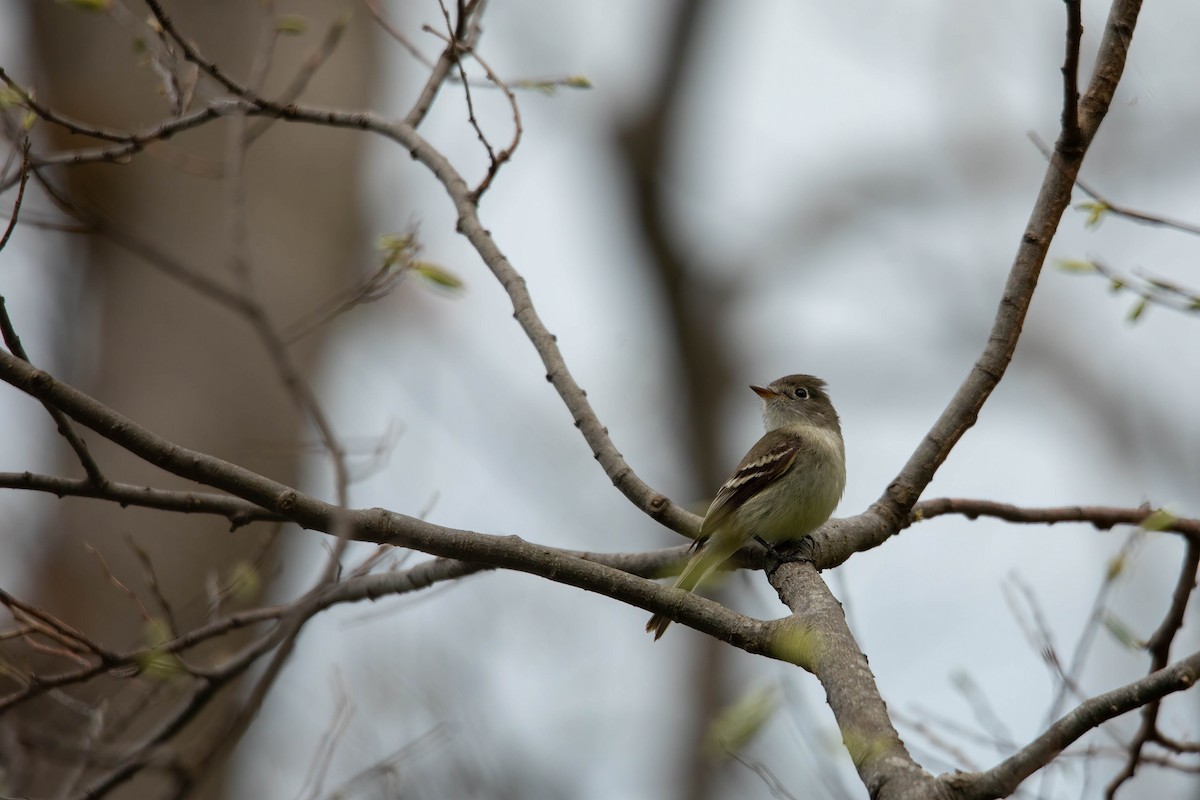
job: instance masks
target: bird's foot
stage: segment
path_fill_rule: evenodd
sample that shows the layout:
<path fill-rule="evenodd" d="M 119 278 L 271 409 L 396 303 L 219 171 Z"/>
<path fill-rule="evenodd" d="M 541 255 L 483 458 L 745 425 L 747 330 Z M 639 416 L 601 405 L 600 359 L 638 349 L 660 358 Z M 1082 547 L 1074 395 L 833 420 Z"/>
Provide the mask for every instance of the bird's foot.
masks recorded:
<path fill-rule="evenodd" d="M 773 562 L 766 565 L 766 573 L 769 575 L 773 573 L 782 565 L 786 563 L 798 563 L 811 560 L 799 554 L 799 550 L 793 549 L 785 554 L 776 549 L 774 545 L 756 535 L 755 540 L 764 547 Z"/>

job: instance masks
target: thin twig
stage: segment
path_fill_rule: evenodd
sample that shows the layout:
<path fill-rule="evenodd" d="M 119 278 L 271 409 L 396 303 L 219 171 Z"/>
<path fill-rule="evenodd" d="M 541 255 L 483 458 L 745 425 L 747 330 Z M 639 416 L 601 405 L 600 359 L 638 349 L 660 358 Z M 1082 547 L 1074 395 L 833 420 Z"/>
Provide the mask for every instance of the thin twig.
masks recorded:
<path fill-rule="evenodd" d="M 97 487 L 103 487 L 107 481 L 87 446 L 67 417 L 58 410 L 47 404 L 46 409 L 54 421 L 58 431 L 68 443 L 86 473 L 89 482 Z M 17 223 L 31 169 L 29 156 L 30 142 L 25 138 L 22 147 L 22 161 L 18 194 L 14 205 L 9 224 L 0 243 L 0 251 L 2 251 Z M 5 297 L 0 294 L 0 335 L 11 353 L 26 362 L 30 360 L 8 313 Z"/>
<path fill-rule="evenodd" d="M 485 176 L 471 193 L 476 204 L 489 187 L 502 166 L 510 160 L 521 140 L 523 129 L 520 111 L 515 95 L 474 49 L 467 50 L 473 58 L 484 70 L 488 78 L 495 86 L 501 90 L 509 104 L 514 127 L 513 137 L 509 145 L 494 156 Z"/>
<path fill-rule="evenodd" d="M 1159 626 L 1147 642 L 1147 649 L 1151 655 L 1150 674 L 1164 669 L 1169 662 L 1171 644 L 1182 626 L 1187 605 L 1196 588 L 1197 574 L 1200 569 L 1200 542 L 1189 540 L 1170 605 Z M 1128 753 L 1125 765 L 1106 787 L 1105 797 L 1111 800 L 1123 784 L 1132 779 L 1144 757 L 1143 751 L 1148 742 L 1161 739 L 1156 728 L 1161 705 L 1161 699 L 1153 699 L 1143 705 L 1141 711 L 1142 720 L 1138 730 L 1128 747 Z"/>
<path fill-rule="evenodd" d="M 119 662 L 120 658 L 116 653 L 103 647 L 82 632 L 43 610 L 22 601 L 4 590 L 0 588 L 0 602 L 11 610 L 21 612 L 31 620 L 52 631 L 56 640 L 71 648 L 84 650 L 96 656 L 102 665 L 108 666 Z"/>
<path fill-rule="evenodd" d="M 1088 182 L 1077 176 L 1074 184 L 1098 204 L 1099 208 L 1088 209 L 1094 214 L 1111 213 L 1135 222 L 1152 226 L 1169 228 L 1193 235 L 1200 235 L 1200 225 L 1193 223 L 1171 219 L 1161 215 L 1136 210 L 1114 202 Z M 1047 160 L 1051 157 L 1051 149 L 1034 131 L 1027 135 Z"/>
<path fill-rule="evenodd" d="M 163 592 L 150 556 L 136 541 L 133 536 L 126 536 L 126 543 L 142 566 L 144 580 L 160 610 L 169 632 L 173 637 L 178 631 L 177 622 L 170 603 Z"/>
<path fill-rule="evenodd" d="M 192 63 L 222 86 L 235 95 L 242 98 L 249 98 L 255 96 L 252 91 L 226 74 L 213 62 L 204 57 L 192 43 L 183 36 L 158 0 L 144 0 L 149 8 L 153 17 L 165 34 L 175 41 L 188 61 Z"/>
<path fill-rule="evenodd" d="M 1132 322 L 1140 318 L 1149 304 L 1170 309 L 1182 313 L 1195 314 L 1200 311 L 1200 292 L 1136 268 L 1131 275 L 1122 275 L 1105 262 L 1098 259 L 1092 259 L 1085 262 L 1068 262 L 1072 269 L 1091 269 L 1108 280 L 1110 288 L 1114 291 L 1127 291 L 1139 298 L 1126 318 Z"/>
<path fill-rule="evenodd" d="M 0 487 L 49 493 L 59 497 L 74 497 L 100 499 L 123 506 L 134 506 L 174 512 L 218 515 L 228 519 L 233 530 L 255 521 L 281 521 L 282 517 L 237 497 L 208 493 L 159 489 L 110 481 L 100 485 L 86 479 L 73 479 L 27 472 L 19 473 L 0 472 Z"/>
<path fill-rule="evenodd" d="M 247 117 L 244 112 L 233 115 L 230 132 L 227 176 L 229 181 L 230 268 L 239 286 L 245 305 L 247 319 L 268 352 L 269 358 L 294 405 L 309 417 L 325 445 L 333 467 L 336 502 L 342 507 L 348 504 L 349 477 L 345 450 L 320 402 L 292 357 L 283 338 L 270 319 L 255 282 L 249 237 L 249 215 L 247 211 L 247 181 L 245 162 L 250 139 L 247 133 Z M 256 96 L 269 70 L 278 33 L 273 21 L 273 2 L 262 3 L 259 41 L 250 70 L 246 91 Z"/>
<path fill-rule="evenodd" d="M 431 70 L 431 72 L 435 71 L 435 62 L 425 57 L 416 46 L 399 28 L 392 24 L 384 14 L 378 0 L 362 0 L 363 4 L 377 24 L 421 65 Z"/>
<path fill-rule="evenodd" d="M 1144 531 L 1136 530 L 1127 536 L 1114 560 L 1105 574 L 1096 592 L 1088 618 L 1083 626 L 1069 664 L 1063 674 L 1063 681 L 1049 707 L 1045 724 L 1049 725 L 1060 713 L 1069 691 L 1076 691 L 1083 671 L 1087 664 L 1091 646 L 1097 634 L 1102 630 L 1108 609 L 1108 599 L 1134 548 L 1139 542 Z"/>
<path fill-rule="evenodd" d="M 488 156 L 490 163 L 494 164 L 496 159 L 492 146 L 482 130 L 475 114 L 473 100 L 462 59 L 462 43 L 455 31 L 465 22 L 460 14 L 460 25 L 456 27 L 451 21 L 444 0 L 438 0 L 448 31 L 447 40 L 454 53 L 454 65 L 458 71 L 463 90 L 467 111 L 468 121 L 485 150 Z M 423 30 L 436 36 L 436 32 L 431 26 L 424 26 Z"/>
<path fill-rule="evenodd" d="M 1009 796 L 1023 780 L 1048 763 L 1070 744 L 1105 722 L 1167 695 L 1192 688 L 1200 671 L 1200 652 L 1196 652 L 1168 667 L 1154 672 L 1138 680 L 1085 701 L 1054 723 L 1028 745 L 992 769 L 979 773 L 962 773 L 945 777 L 945 781 L 958 792 L 956 796 L 969 800 Z"/>
<path fill-rule="evenodd" d="M 348 26 L 350 18 L 348 13 L 344 13 L 330 23 L 322 39 L 307 55 L 289 84 L 276 98 L 276 102 L 284 104 L 292 103 L 299 98 L 315 75 L 334 53 Z M 252 143 L 260 137 L 274 124 L 275 120 L 265 118 L 249 128 L 246 132 L 246 144 Z"/>
<path fill-rule="evenodd" d="M 20 103 L 46 122 L 59 126 L 72 133 L 112 142 L 127 142 L 130 138 L 127 133 L 107 129 L 77 121 L 59 113 L 39 102 L 7 73 L 4 68 L 0 66 L 0 79 L 17 97 Z"/>
<path fill-rule="evenodd" d="M 1068 153 L 1076 153 L 1082 145 L 1082 136 L 1079 125 L 1079 100 L 1078 75 L 1081 39 L 1083 31 L 1081 17 L 1081 0 L 1065 0 L 1067 15 L 1065 59 L 1062 69 L 1063 79 L 1063 104 L 1059 150 Z"/>
<path fill-rule="evenodd" d="M 6 229 L 0 239 L 0 253 L 5 249 L 17 225 L 30 173 L 30 148 L 31 144 L 29 138 L 25 137 L 18 146 L 21 157 L 18 190 Z"/>
<path fill-rule="evenodd" d="M 912 510 L 910 524 L 948 514 L 962 515 L 970 519 L 990 517 L 1023 524 L 1043 524 L 1080 523 L 1089 524 L 1100 530 L 1107 530 L 1119 525 L 1147 526 L 1151 530 L 1178 533 L 1189 539 L 1200 539 L 1200 519 L 1177 517 L 1159 512 L 1147 504 L 1137 507 L 1081 506 L 1041 507 L 1024 507 L 992 501 L 966 498 L 937 498 L 918 502 Z"/>
<path fill-rule="evenodd" d="M 87 475 L 87 484 L 99 491 L 107 485 L 107 480 L 84 441 L 68 418 L 62 412 L 50 405 L 43 404 L 55 423 L 57 430 L 71 448 Z M 0 294 L 0 332 L 7 347 L 12 354 L 28 363 L 29 359 L 8 313 L 5 298 Z"/>
<path fill-rule="evenodd" d="M 421 751 L 437 745 L 449 739 L 453 732 L 451 726 L 444 722 L 438 724 L 380 761 L 357 773 L 327 795 L 331 800 L 358 796 L 359 789 L 387 774 L 400 771 L 397 765 L 405 759 L 411 759 Z M 367 792 L 368 797 L 374 793 Z"/>
<path fill-rule="evenodd" d="M 128 597 L 133 602 L 144 622 L 150 623 L 154 618 L 139 596 L 117 577 L 102 554 L 92 545 L 85 543 L 85 548 L 98 562 L 102 571 L 110 583 Z"/>
<path fill-rule="evenodd" d="M 322 736 L 315 753 L 310 759 L 309 769 L 297 797 L 317 800 L 323 788 L 331 762 L 354 715 L 354 708 L 339 677 L 336 673 L 331 683 L 335 700 L 333 717 Z"/>
<path fill-rule="evenodd" d="M 484 145 L 489 157 L 489 167 L 485 176 L 472 192 L 473 201 L 477 203 L 482 195 L 489 187 L 501 167 L 509 160 L 519 144 L 523 131 L 519 106 L 515 96 L 510 88 L 478 53 L 475 48 L 467 43 L 452 40 L 428 26 L 424 26 L 425 31 L 439 37 L 450 47 L 454 47 L 456 55 L 466 54 L 471 56 L 485 72 L 488 84 L 500 90 L 504 95 L 509 105 L 514 125 L 514 134 L 511 143 L 505 148 L 497 153 L 486 139 L 475 119 L 474 110 L 470 89 L 471 83 L 467 79 L 461 60 L 456 61 L 461 76 L 460 81 L 464 86 L 469 118 L 480 140 Z M 443 2 L 443 14 L 445 9 Z"/>

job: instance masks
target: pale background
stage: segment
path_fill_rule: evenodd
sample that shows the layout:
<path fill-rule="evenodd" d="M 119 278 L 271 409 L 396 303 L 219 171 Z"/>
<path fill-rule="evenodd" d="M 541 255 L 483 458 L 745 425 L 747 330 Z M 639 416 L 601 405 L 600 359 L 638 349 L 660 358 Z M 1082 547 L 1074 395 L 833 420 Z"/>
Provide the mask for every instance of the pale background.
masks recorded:
<path fill-rule="evenodd" d="M 726 391 L 723 448 L 730 467 L 759 434 L 758 400 L 743 386 L 800 370 L 824 376 L 844 421 L 850 481 L 838 515 L 856 514 L 877 498 L 955 390 L 980 350 L 1045 165 L 1026 133 L 1054 139 L 1061 100 L 1062 3 L 801 4 L 724 2 L 709 21 L 704 68 L 692 76 L 678 148 L 664 168 L 678 239 L 732 276 L 737 372 Z M 679 677 L 699 635 L 678 625 L 657 645 L 643 631 L 646 612 L 521 574 L 482 574 L 433 593 L 337 610 L 311 624 L 242 751 L 240 796 L 292 798 L 334 713 L 337 679 L 356 710 L 331 771 L 334 784 L 444 722 L 448 736 L 404 761 L 402 782 L 415 796 L 436 797 L 448 771 L 478 778 L 480 797 L 656 798 L 670 796 L 686 702 Z M 402 151 L 376 140 L 369 162 L 370 230 L 383 234 L 419 222 L 425 255 L 467 281 L 462 295 L 438 296 L 407 285 L 394 298 L 339 321 L 319 389 L 341 435 L 359 442 L 399 434 L 385 467 L 352 488 L 353 506 L 384 506 L 447 525 L 588 550 L 643 550 L 678 542 L 628 505 L 596 465 L 515 322 L 505 294 L 453 228 L 452 208 L 435 182 Z M 568 364 L 635 472 L 677 501 L 703 506 L 707 498 L 682 496 L 672 363 L 629 226 L 628 198 L 613 178 L 612 128 L 640 102 L 660 47 L 662 6 L 633 2 L 507 2 L 489 7 L 481 50 L 504 77 L 587 76 L 594 90 L 521 95 L 525 141 L 484 200 L 481 217 L 527 283 Z M 1165 505 L 1179 515 L 1199 515 L 1200 319 L 1153 308 L 1134 326 L 1123 319 L 1134 299 L 1109 293 L 1102 281 L 1046 268 L 1010 372 L 926 493 L 1033 504 Z M 913 719 L 947 718 L 978 728 L 961 686 L 973 681 L 1019 744 L 1040 733 L 1057 687 L 1005 601 L 1017 577 L 1036 593 L 1063 654 L 1071 654 L 1108 564 L 1129 532 L 1004 525 L 949 517 L 919 525 L 828 575 L 891 708 Z M 1117 203 L 1200 221 L 1198 111 L 1200 5 L 1181 0 L 1146 5 L 1122 86 L 1082 174 Z M 797 796 L 864 797 L 814 679 L 787 666 L 736 654 L 739 686 L 779 685 L 787 703 L 751 750 Z M 1200 285 L 1200 240 L 1111 219 L 1088 231 L 1083 212 L 1067 214 L 1050 257 L 1096 257 Z M 1172 537 L 1147 537 L 1113 596 L 1114 611 L 1143 638 L 1153 630 L 1169 597 L 1181 548 Z M 61 238 L 24 234 L 4 256 L 4 287 L 12 307 L 40 302 L 65 246 Z M 463 168 L 479 168 L 479 152 L 456 94 L 446 89 L 423 132 Z M 1147 660 L 1101 632 L 1081 684 L 1093 695 L 1140 676 Z M 42 410 L 4 390 L 0 411 L 39 422 L 7 428 L 3 469 L 38 468 Z M 17 591 L 36 506 L 4 496 L 3 585 Z M 1032 797 L 1096 797 L 1112 769 L 1066 760 L 1052 780 L 1031 779 Z M 386 47 L 378 109 L 402 114 L 424 73 L 398 48 Z M 761 576 L 741 576 L 736 608 L 766 618 L 783 612 Z M 1196 780 L 1141 778 L 1136 796 L 1199 797 Z M 737 766 L 722 777 L 727 796 L 769 797 L 765 784 Z M 900 734 L 930 770 L 958 766 L 903 724 Z M 1166 707 L 1164 726 L 1195 736 L 1195 697 Z M 391 4 L 408 31 L 439 19 L 435 5 Z M 324 551 L 307 535 L 308 564 L 294 563 L 292 587 L 307 585 Z M 1002 757 L 990 748 L 944 732 L 981 768 Z M 1084 53 L 1091 54 L 1102 28 L 1101 7 L 1086 3 Z M 304 488 L 328 494 L 328 465 L 314 457 Z M 812 789 L 823 763 L 836 765 L 844 789 Z M 56 334 L 32 313 L 21 326 L 27 342 Z M 1197 646 L 1194 608 L 1176 653 Z M 496 105 L 487 123 L 502 141 L 509 129 Z M 0 23 L 0 49 L 20 48 Z M 1128 736 L 1138 721 L 1131 714 L 1114 726 Z"/>

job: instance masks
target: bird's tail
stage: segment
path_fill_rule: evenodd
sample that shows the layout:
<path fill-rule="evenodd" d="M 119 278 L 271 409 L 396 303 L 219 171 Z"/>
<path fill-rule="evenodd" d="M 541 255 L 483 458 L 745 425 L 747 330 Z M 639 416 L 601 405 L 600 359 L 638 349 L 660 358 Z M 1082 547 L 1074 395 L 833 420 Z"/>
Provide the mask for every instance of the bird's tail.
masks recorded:
<path fill-rule="evenodd" d="M 655 641 L 661 638 L 667 628 L 672 623 L 670 619 L 660 614 L 656 614 L 651 617 L 646 626 L 646 631 L 654 634 Z"/>
<path fill-rule="evenodd" d="M 705 542 L 691 558 L 675 584 L 675 588 L 688 592 L 694 591 L 710 573 L 725 561 L 740 548 L 742 542 L 735 539 L 731 541 L 718 535 Z M 662 614 L 656 614 L 651 617 L 646 626 L 646 631 L 654 634 L 655 641 L 660 638 L 672 621 Z"/>

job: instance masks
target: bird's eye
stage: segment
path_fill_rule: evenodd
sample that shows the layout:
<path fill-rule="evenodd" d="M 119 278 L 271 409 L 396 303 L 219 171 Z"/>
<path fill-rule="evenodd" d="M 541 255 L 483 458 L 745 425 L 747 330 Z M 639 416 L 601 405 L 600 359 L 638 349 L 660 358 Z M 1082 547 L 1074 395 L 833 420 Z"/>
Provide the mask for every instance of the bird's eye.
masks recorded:
<path fill-rule="evenodd" d="M 803 387 L 797 387 L 793 392 L 794 396 L 798 399 L 809 399 L 809 393 L 807 389 Z"/>

